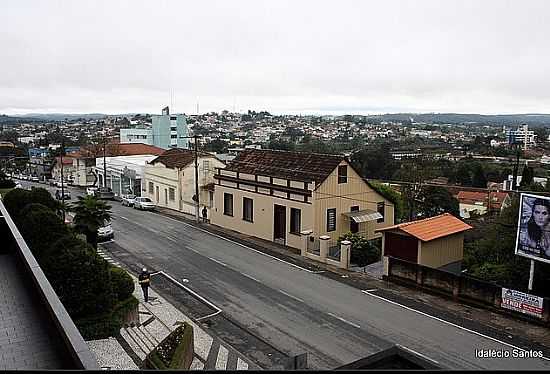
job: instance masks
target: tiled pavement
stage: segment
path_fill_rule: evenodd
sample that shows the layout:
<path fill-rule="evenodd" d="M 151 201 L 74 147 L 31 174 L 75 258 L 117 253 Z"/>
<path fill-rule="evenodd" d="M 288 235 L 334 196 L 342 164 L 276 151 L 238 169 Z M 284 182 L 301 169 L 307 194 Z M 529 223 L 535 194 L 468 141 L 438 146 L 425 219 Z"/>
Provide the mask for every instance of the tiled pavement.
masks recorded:
<path fill-rule="evenodd" d="M 244 357 L 231 347 L 216 337 L 210 335 L 188 317 L 155 292 L 151 287 L 149 291 L 149 301 L 145 304 L 141 289 L 137 282 L 137 278 L 132 275 L 136 286 L 133 294 L 140 301 L 139 308 L 140 326 L 129 326 L 121 329 L 121 335 L 125 342 L 126 348 L 132 350 L 128 353 L 122 351 L 120 344 L 112 349 L 106 349 L 106 344 L 117 345 L 113 340 L 88 342 L 89 346 L 96 355 L 101 366 L 119 369 L 135 369 L 151 350 L 182 322 L 187 322 L 193 325 L 195 356 L 190 370 L 247 370 L 252 364 Z M 118 266 L 119 264 L 100 248 L 97 252 L 109 262 Z M 134 357 L 135 362 L 129 362 L 130 355 Z"/>
<path fill-rule="evenodd" d="M 26 287 L 25 281 L 17 266 L 16 258 L 11 254 L 2 254 L 0 260 L 0 370 L 64 369 L 66 365 L 63 355 L 66 351 L 50 330 L 51 326 L 45 325 L 43 321 L 49 321 L 42 316 L 47 311 L 35 300 L 30 288 Z"/>

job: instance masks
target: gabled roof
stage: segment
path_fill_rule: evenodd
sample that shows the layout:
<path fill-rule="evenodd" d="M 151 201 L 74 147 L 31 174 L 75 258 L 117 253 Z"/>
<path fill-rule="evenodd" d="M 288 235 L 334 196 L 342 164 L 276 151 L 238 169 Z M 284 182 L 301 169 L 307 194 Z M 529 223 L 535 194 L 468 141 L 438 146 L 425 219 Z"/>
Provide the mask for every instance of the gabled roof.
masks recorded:
<path fill-rule="evenodd" d="M 302 181 L 314 181 L 319 184 L 326 179 L 343 160 L 345 160 L 344 156 L 310 153 L 296 152 L 262 149 L 246 149 L 239 154 L 235 159 L 231 161 L 225 170 L 257 175 L 270 176 L 278 178 Z"/>
<path fill-rule="evenodd" d="M 168 150 L 164 151 L 161 155 L 151 161 L 150 164 L 161 163 L 168 168 L 185 168 L 194 161 L 195 154 L 193 150 L 186 149 L 180 148 L 175 148 Z M 207 152 L 199 151 L 198 153 L 199 157 L 211 157 L 215 158 L 215 156 Z"/>
<path fill-rule="evenodd" d="M 468 191 L 459 191 L 457 198 L 460 203 L 467 204 L 474 204 L 477 202 L 482 202 L 485 207 L 487 205 L 488 197 L 490 196 L 491 207 L 500 208 L 505 199 L 508 197 L 508 193 L 502 192 L 491 191 L 490 194 L 484 192 Z"/>
<path fill-rule="evenodd" d="M 144 155 L 159 155 L 166 151 L 164 149 L 151 145 L 140 143 L 110 143 L 106 145 L 106 157 L 121 156 Z M 103 157 L 103 146 L 100 144 L 90 146 L 82 147 L 79 153 L 78 152 L 79 157 Z"/>
<path fill-rule="evenodd" d="M 441 215 L 416 221 L 408 222 L 376 230 L 376 232 L 379 232 L 391 230 L 400 230 L 420 240 L 425 242 L 429 241 L 461 232 L 471 229 L 472 227 L 447 212 Z"/>

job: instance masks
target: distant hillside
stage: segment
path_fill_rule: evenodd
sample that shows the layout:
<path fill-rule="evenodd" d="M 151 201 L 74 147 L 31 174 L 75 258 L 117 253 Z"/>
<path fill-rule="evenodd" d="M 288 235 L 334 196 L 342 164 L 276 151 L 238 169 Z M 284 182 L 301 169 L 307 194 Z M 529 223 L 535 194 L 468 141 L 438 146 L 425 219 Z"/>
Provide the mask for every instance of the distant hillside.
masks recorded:
<path fill-rule="evenodd" d="M 0 125 L 17 125 L 15 124 L 34 122 L 41 121 L 40 119 L 33 117 L 18 117 L 14 116 L 0 115 Z"/>
<path fill-rule="evenodd" d="M 30 118 L 28 117 L 36 118 L 41 120 L 50 121 L 62 121 L 66 119 L 70 120 L 87 119 L 93 119 L 93 120 L 105 118 L 107 115 L 100 113 L 88 113 L 78 114 L 56 113 L 34 113 L 32 114 L 19 115 L 13 116 L 19 118 Z"/>
<path fill-rule="evenodd" d="M 366 117 L 384 121 L 408 122 L 412 118 L 415 122 L 436 123 L 463 124 L 496 125 L 518 125 L 523 123 L 536 126 L 539 125 L 550 125 L 550 114 L 523 114 L 501 115 L 460 114 L 452 113 L 424 113 L 420 114 L 410 113 L 397 113 L 393 114 L 389 114 L 368 116 Z"/>

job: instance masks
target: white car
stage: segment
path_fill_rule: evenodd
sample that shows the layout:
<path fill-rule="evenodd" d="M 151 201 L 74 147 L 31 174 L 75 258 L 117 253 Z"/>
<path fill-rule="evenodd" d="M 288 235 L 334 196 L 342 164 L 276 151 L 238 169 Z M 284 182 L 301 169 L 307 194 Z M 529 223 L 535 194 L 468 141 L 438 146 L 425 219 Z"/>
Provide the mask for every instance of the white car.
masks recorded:
<path fill-rule="evenodd" d="M 150 198 L 146 197 L 136 197 L 134 200 L 134 207 L 135 209 L 146 210 L 153 210 L 155 209 L 155 205 Z"/>
<path fill-rule="evenodd" d="M 88 187 L 86 190 L 86 195 L 94 196 L 95 195 L 95 191 L 97 191 L 97 187 Z"/>
<path fill-rule="evenodd" d="M 59 188 L 63 187 L 62 186 L 62 184 L 61 180 L 57 180 L 55 183 L 55 186 Z M 66 186 L 67 185 L 66 182 L 64 182 L 62 183 Z"/>
<path fill-rule="evenodd" d="M 98 231 L 98 241 L 100 241 L 112 239 L 114 238 L 114 232 L 110 224 L 106 224 L 105 226 L 99 228 Z"/>
<path fill-rule="evenodd" d="M 37 176 L 32 176 L 31 179 L 32 182 L 39 182 L 40 180 L 41 179 Z"/>
<path fill-rule="evenodd" d="M 136 197 L 135 195 L 123 195 L 121 198 L 121 202 L 123 206 L 133 206 L 135 201 Z"/>

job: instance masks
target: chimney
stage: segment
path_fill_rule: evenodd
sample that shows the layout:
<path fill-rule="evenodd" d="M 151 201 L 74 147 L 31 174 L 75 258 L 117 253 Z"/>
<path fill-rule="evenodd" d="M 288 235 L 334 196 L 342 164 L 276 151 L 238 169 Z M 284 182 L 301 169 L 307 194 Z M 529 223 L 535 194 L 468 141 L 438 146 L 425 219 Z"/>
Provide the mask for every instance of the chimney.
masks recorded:
<path fill-rule="evenodd" d="M 166 106 L 166 107 L 162 109 L 162 115 L 169 115 L 169 106 Z"/>

